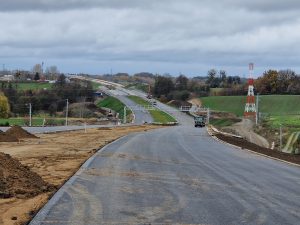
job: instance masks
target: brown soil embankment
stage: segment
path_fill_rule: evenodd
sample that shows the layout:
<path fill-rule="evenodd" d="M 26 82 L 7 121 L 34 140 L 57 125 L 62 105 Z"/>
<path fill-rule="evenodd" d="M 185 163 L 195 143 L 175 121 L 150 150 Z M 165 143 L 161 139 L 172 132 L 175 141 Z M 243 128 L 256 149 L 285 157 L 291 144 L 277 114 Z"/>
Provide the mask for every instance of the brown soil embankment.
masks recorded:
<path fill-rule="evenodd" d="M 55 187 L 50 185 L 43 180 L 37 173 L 33 172 L 27 167 L 23 165 L 17 160 L 13 158 L 9 155 L 0 152 L 0 198 L 11 198 L 9 197 L 26 198 L 33 197 L 43 193 L 55 190 Z"/>
<path fill-rule="evenodd" d="M 300 155 L 292 155 L 287 153 L 281 152 L 267 148 L 262 147 L 248 141 L 244 139 L 228 136 L 221 134 L 215 134 L 216 137 L 221 140 L 234 145 L 242 148 L 247 149 L 269 156 L 282 160 L 283 160 L 297 164 L 299 164 L 300 166 Z"/>

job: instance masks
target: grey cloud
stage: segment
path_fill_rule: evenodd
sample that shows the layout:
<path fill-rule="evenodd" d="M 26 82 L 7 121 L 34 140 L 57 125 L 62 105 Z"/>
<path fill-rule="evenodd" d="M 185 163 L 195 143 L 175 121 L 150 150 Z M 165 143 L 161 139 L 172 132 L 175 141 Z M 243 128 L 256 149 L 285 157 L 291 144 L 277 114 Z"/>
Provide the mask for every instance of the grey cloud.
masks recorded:
<path fill-rule="evenodd" d="M 0 3 L 0 11 L 26 11 L 31 10 L 29 11 L 35 10 L 42 11 L 61 10 L 78 9 L 93 8 L 97 7 L 110 8 L 118 8 L 116 9 L 125 8 L 130 8 L 147 7 L 156 3 L 151 1 L 141 0 L 128 0 L 124 1 L 116 0 L 11 0 L 7 1 L 3 0 Z"/>
<path fill-rule="evenodd" d="M 1 29 L 0 42 L 0 55 L 1 61 L 14 57 L 28 62 L 27 58 L 58 61 L 62 63 L 69 60 L 85 62 L 98 68 L 99 62 L 116 63 L 126 65 L 132 69 L 136 64 L 143 65 L 165 67 L 165 72 L 178 67 L 194 70 L 206 67 L 220 66 L 229 68 L 233 71 L 238 70 L 250 61 L 259 62 L 261 67 L 270 65 L 295 66 L 299 63 L 300 41 L 300 7 L 295 7 L 299 4 L 295 1 L 287 0 L 287 6 L 280 10 L 282 2 L 266 0 L 262 3 L 257 0 L 249 1 L 225 0 L 216 2 L 191 0 L 187 1 L 171 0 L 158 1 L 140 0 L 96 0 L 87 1 L 77 0 L 55 1 L 11 0 L 0 2 L 0 25 Z M 268 7 L 268 13 L 264 12 L 264 7 Z"/>

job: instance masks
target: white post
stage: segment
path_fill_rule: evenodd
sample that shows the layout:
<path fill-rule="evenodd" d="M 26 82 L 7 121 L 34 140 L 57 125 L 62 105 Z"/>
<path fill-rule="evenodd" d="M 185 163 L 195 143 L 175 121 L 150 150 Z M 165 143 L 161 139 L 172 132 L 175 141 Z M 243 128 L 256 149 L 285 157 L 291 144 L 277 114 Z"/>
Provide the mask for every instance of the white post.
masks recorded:
<path fill-rule="evenodd" d="M 32 124 L 32 105 L 33 104 L 29 103 L 29 125 L 31 128 Z"/>
<path fill-rule="evenodd" d="M 126 107 L 125 105 L 124 110 L 123 122 L 125 125 L 127 121 L 126 120 Z"/>
<path fill-rule="evenodd" d="M 66 115 L 65 122 L 65 126 L 68 126 L 68 114 L 69 102 L 67 98 L 66 100 Z"/>
<path fill-rule="evenodd" d="M 87 133 L 87 123 L 86 122 L 84 123 L 85 133 Z"/>
<path fill-rule="evenodd" d="M 282 151 L 282 126 L 280 123 L 280 151 Z"/>
<path fill-rule="evenodd" d="M 209 124 L 210 120 L 210 110 L 211 109 L 207 108 L 207 124 Z"/>

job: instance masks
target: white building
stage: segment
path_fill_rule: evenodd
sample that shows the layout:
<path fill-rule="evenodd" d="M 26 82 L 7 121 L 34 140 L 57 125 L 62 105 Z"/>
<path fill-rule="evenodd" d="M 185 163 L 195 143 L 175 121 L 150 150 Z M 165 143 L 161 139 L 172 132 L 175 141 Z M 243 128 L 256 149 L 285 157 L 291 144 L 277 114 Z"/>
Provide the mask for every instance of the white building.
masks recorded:
<path fill-rule="evenodd" d="M 7 81 L 7 82 L 15 80 L 14 79 L 14 75 L 4 75 L 0 77 L 0 81 Z"/>

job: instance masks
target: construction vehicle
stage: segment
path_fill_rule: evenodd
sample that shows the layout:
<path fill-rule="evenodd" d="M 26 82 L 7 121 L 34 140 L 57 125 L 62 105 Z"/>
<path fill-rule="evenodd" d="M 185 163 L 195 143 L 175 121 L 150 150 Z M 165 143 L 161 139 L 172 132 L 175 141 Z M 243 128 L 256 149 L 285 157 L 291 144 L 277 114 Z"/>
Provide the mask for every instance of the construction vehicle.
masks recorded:
<path fill-rule="evenodd" d="M 194 118 L 194 123 L 195 127 L 205 127 L 205 121 L 206 123 L 205 118 L 205 116 L 197 116 L 195 117 Z"/>

